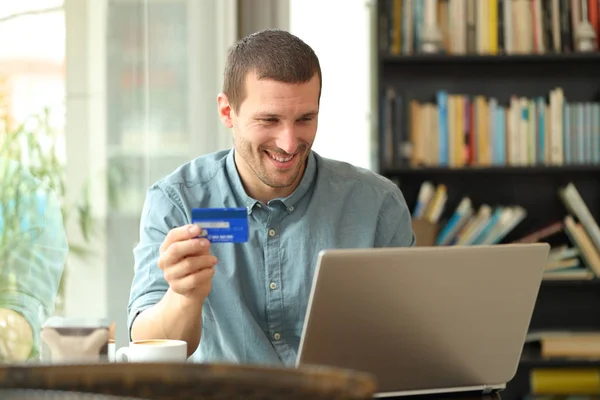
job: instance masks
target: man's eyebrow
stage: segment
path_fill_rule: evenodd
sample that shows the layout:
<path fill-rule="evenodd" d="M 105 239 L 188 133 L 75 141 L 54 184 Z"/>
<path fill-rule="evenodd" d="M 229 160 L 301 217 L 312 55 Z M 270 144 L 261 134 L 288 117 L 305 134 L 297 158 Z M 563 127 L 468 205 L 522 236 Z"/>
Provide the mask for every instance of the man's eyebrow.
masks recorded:
<path fill-rule="evenodd" d="M 281 119 L 282 117 L 283 116 L 277 114 L 271 113 L 264 113 L 260 112 L 256 114 L 255 113 L 254 118 L 259 119 Z M 318 111 L 314 110 L 316 111 L 310 111 L 303 114 L 298 118 L 314 117 L 318 115 Z"/>
<path fill-rule="evenodd" d="M 318 115 L 318 111 L 309 111 L 311 112 L 304 113 L 301 117 L 301 118 L 310 117 L 316 117 L 314 116 Z"/>
<path fill-rule="evenodd" d="M 277 118 L 277 119 L 281 118 L 281 116 L 276 114 L 270 113 L 258 113 L 254 115 L 254 118 L 265 119 Z"/>

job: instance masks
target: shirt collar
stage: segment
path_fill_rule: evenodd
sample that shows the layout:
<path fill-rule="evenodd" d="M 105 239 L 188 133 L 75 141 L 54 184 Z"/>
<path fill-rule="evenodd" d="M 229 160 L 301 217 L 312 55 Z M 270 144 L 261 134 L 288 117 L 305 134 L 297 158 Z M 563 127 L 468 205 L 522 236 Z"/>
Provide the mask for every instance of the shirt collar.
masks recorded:
<path fill-rule="evenodd" d="M 270 201 L 281 201 L 289 211 L 293 210 L 298 202 L 307 194 L 314 185 L 317 172 L 317 161 L 314 153 L 311 149 L 307 161 L 307 165 L 299 185 L 290 195 L 285 198 L 274 199 Z M 236 167 L 234 156 L 235 150 L 233 147 L 227 155 L 225 164 L 227 177 L 238 200 L 247 208 L 250 214 L 255 205 L 259 202 L 255 199 L 247 195 L 242 183 Z"/>

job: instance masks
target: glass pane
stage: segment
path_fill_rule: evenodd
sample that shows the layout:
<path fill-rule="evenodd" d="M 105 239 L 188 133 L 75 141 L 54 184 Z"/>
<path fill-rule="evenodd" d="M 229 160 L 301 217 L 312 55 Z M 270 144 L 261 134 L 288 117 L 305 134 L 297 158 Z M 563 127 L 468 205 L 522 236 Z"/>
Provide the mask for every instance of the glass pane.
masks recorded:
<path fill-rule="evenodd" d="M 72 216 L 66 203 L 65 99 L 64 59 L 65 55 L 65 18 L 62 0 L 28 0 L 16 2 L 0 2 L 0 362 L 16 362 L 39 357 L 39 330 L 46 319 L 63 309 L 63 293 L 61 282 L 68 250 L 65 222 Z"/>
<path fill-rule="evenodd" d="M 224 50 L 218 40 L 220 0 L 23 0 L 0 3 L 0 362 L 50 362 L 54 353 L 48 343 L 66 333 L 84 334 L 89 327 L 110 331 L 111 347 L 127 345 L 127 307 L 134 266 L 133 249 L 138 240 L 142 209 L 148 188 L 183 164 L 204 153 L 230 146 L 231 137 L 226 135 L 216 112 L 216 95 L 220 91 Z M 49 192 L 35 193 L 44 184 L 48 184 Z M 19 190 L 28 181 L 27 191 Z"/>
<path fill-rule="evenodd" d="M 127 304 L 134 263 L 132 249 L 137 240 L 141 212 L 147 188 L 196 155 L 190 139 L 189 112 L 189 59 L 188 31 L 189 5 L 187 0 L 171 0 L 127 1 L 111 0 L 108 7 L 107 72 L 107 130 L 108 166 L 110 171 L 109 192 L 111 201 L 107 224 L 108 240 L 107 265 L 112 294 L 108 301 L 108 315 L 117 325 L 118 345 L 124 345 L 127 341 L 125 308 Z"/>

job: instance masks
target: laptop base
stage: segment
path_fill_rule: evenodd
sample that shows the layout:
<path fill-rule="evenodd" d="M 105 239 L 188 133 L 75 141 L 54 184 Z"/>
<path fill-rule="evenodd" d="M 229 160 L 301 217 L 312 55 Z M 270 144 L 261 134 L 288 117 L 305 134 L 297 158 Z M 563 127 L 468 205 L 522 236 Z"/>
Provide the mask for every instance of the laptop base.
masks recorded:
<path fill-rule="evenodd" d="M 468 396 L 470 393 L 476 396 L 487 395 L 495 393 L 505 389 L 506 385 L 487 386 L 480 386 L 438 389 L 424 390 L 414 390 L 394 392 L 378 393 L 374 394 L 374 398 L 404 397 L 411 396 L 421 396 L 424 398 L 434 394 L 436 399 L 444 396 L 442 395 L 448 395 L 448 397 L 455 397 L 456 393 L 462 396 Z"/>

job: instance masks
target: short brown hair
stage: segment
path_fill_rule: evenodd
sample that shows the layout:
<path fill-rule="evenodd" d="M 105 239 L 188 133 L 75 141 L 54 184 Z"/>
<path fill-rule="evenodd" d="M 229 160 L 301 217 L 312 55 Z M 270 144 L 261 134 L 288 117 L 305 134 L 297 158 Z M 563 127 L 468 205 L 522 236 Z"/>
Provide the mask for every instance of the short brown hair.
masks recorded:
<path fill-rule="evenodd" d="M 297 37 L 288 32 L 277 29 L 266 29 L 246 36 L 233 45 L 229 50 L 224 73 L 224 82 L 223 91 L 233 109 L 237 112 L 246 95 L 245 90 L 245 83 L 247 74 L 252 71 L 256 72 L 259 79 L 267 78 L 286 83 L 304 83 L 310 81 L 316 73 L 319 79 L 319 101 L 322 87 L 322 76 L 318 58 L 311 47 Z"/>

